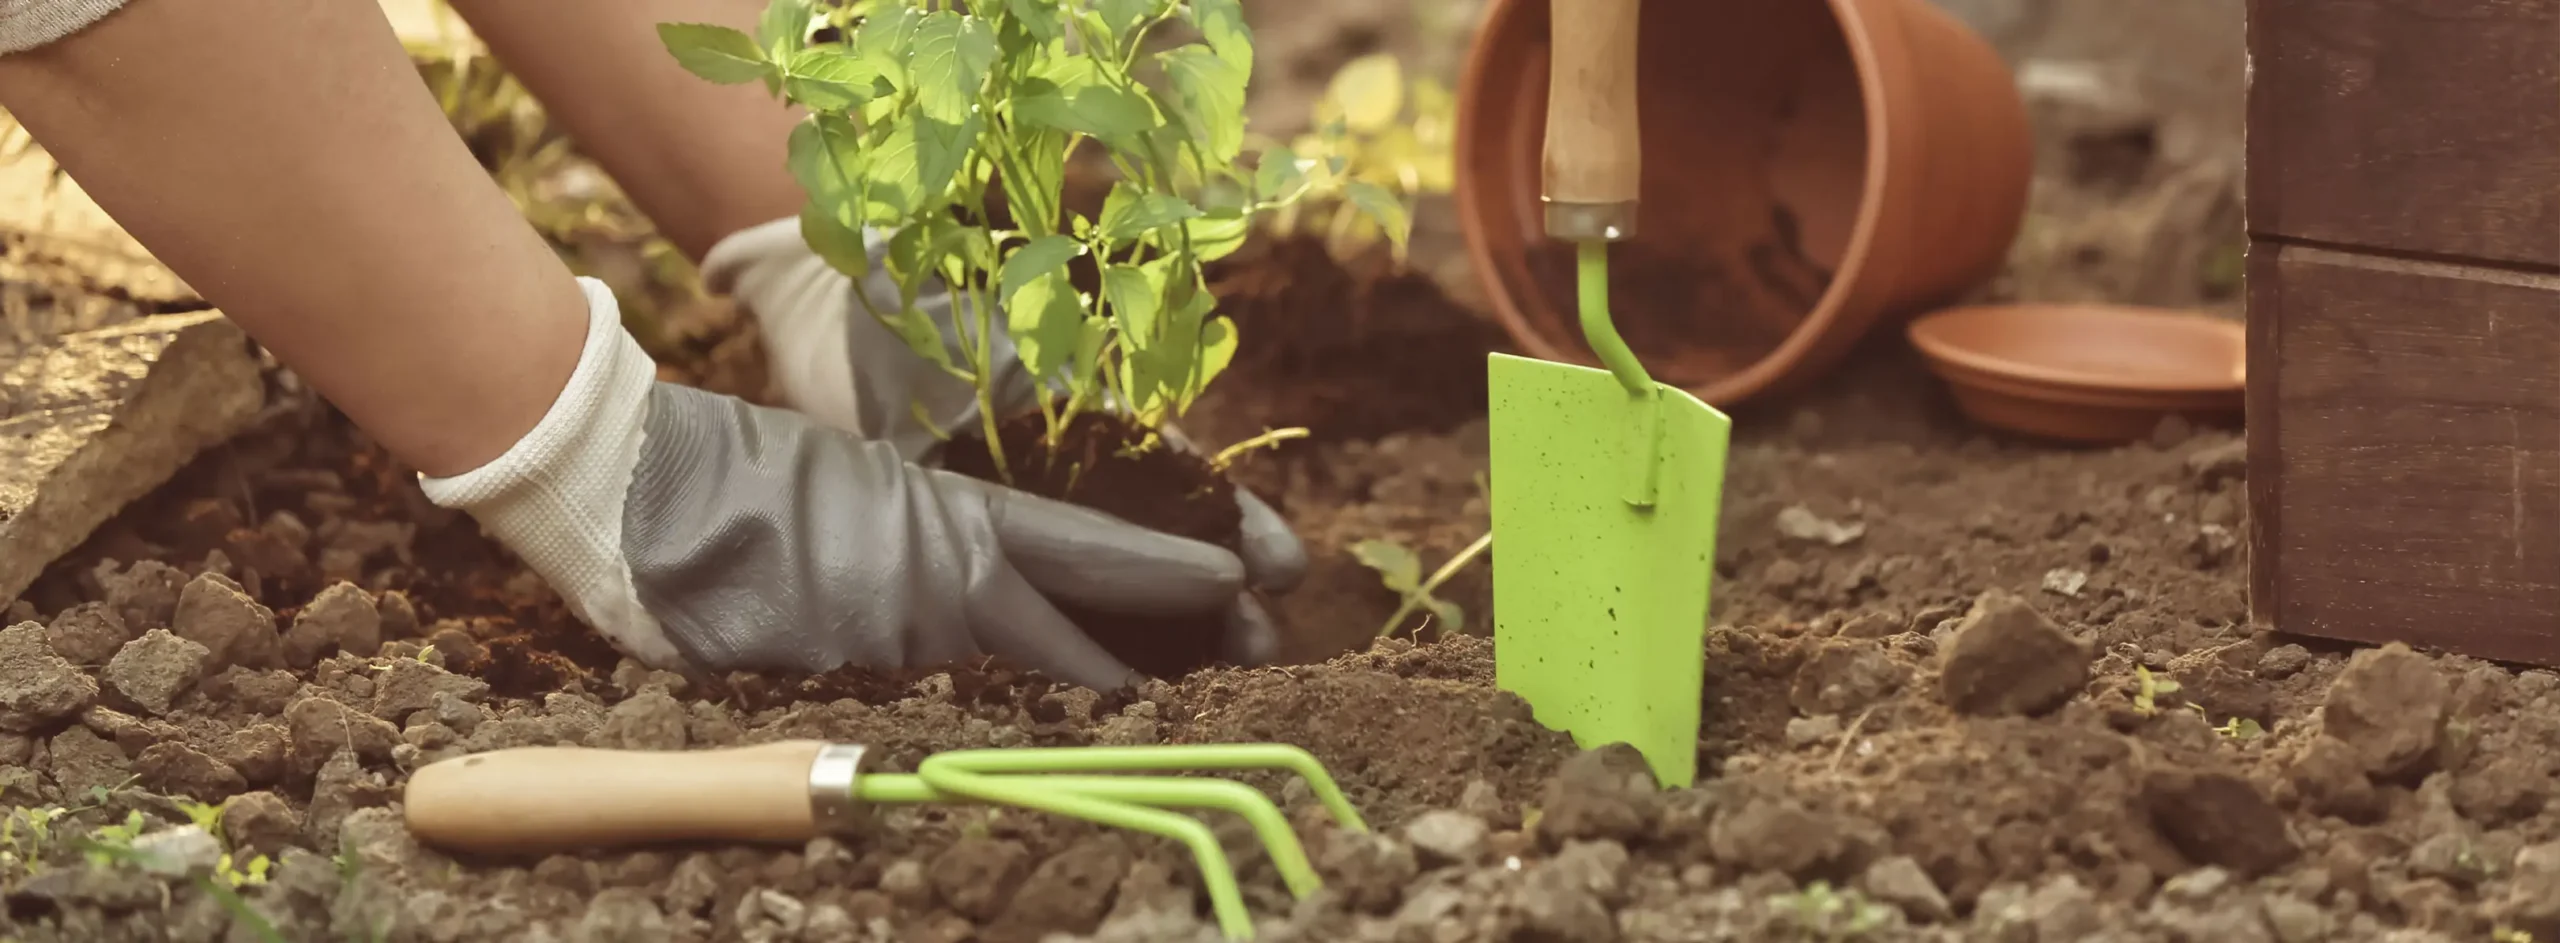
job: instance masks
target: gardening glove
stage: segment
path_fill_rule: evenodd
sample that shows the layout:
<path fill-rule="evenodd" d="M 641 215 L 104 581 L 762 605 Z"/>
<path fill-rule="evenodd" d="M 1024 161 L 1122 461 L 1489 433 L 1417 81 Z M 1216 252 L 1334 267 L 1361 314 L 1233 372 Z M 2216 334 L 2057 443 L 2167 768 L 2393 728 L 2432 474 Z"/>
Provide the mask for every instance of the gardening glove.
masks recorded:
<path fill-rule="evenodd" d="M 931 665 L 982 655 L 1000 656 L 1072 683 L 1112 690 L 1138 678 L 1061 614 L 1053 600 L 1131 616 L 1227 616 L 1223 655 L 1242 664 L 1269 660 L 1278 640 L 1247 593 L 1244 562 L 1222 548 L 1137 527 L 1117 518 L 912 463 L 890 443 L 819 425 L 804 416 L 654 379 L 655 364 L 623 329 L 612 293 L 599 282 L 581 278 L 592 316 L 581 358 L 566 387 L 536 427 L 497 460 L 452 477 L 421 479 L 436 505 L 464 510 L 559 591 L 572 611 L 637 661 L 662 669 L 823 671 L 848 664 L 885 668 Z"/>
<path fill-rule="evenodd" d="M 786 403 L 828 425 L 893 445 L 908 459 L 934 463 L 940 439 L 932 431 L 974 428 L 980 422 L 974 387 L 920 356 L 869 312 L 896 309 L 900 292 L 886 269 L 887 238 L 865 231 L 870 275 L 858 285 L 807 246 L 796 215 L 739 231 L 716 244 L 703 260 L 705 280 L 712 291 L 730 295 L 757 318 L 768 358 Z M 1254 588 L 1283 593 L 1299 583 L 1308 564 L 1305 548 L 1282 516 L 1248 489 L 1234 488 L 1242 512 L 1241 551 Z M 990 340 L 997 408 L 1006 416 L 1033 409 L 1041 387 L 1021 364 L 1010 339 L 1000 331 Z M 961 363 L 956 320 L 966 309 L 937 281 L 920 287 L 917 308 L 933 320 L 952 360 Z M 1164 437 L 1173 447 L 1198 454 L 1196 447 L 1176 429 L 1166 427 Z M 866 309 L 855 295 L 864 291 L 875 308 Z M 920 412 L 934 424 L 930 430 L 917 420 Z"/>

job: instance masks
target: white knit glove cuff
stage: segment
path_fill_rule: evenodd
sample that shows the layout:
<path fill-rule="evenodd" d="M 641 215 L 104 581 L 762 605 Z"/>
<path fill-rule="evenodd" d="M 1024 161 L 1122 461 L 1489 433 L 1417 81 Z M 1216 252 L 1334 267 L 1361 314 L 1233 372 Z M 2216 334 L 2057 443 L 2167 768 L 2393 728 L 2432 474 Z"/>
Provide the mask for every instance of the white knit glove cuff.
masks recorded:
<path fill-rule="evenodd" d="M 655 379 L 655 363 L 622 326 L 617 301 L 603 282 L 579 278 L 591 314 L 582 353 L 568 384 L 534 429 L 497 459 L 471 471 L 445 478 L 420 477 L 424 493 L 435 505 L 469 512 L 489 535 L 515 552 L 556 590 L 572 611 L 628 655 L 652 667 L 672 669 L 686 664 L 655 618 L 642 608 L 623 549 L 624 512 L 633 473 L 640 459 L 648 397 Z"/>

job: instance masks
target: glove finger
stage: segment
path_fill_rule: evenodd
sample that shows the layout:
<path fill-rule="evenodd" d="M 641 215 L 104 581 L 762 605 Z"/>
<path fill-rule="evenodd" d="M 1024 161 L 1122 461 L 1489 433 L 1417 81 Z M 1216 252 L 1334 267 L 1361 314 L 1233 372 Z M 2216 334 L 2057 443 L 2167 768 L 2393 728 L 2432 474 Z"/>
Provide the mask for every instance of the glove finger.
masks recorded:
<path fill-rule="evenodd" d="M 1115 516 L 946 473 L 940 473 L 943 488 L 971 488 L 985 496 L 990 522 L 1004 556 L 1023 579 L 1042 593 L 1084 607 L 1127 615 L 1168 616 L 1211 613 L 1223 609 L 1243 590 L 1247 573 L 1240 557 L 1218 546 L 1143 528 Z"/>
<path fill-rule="evenodd" d="M 1301 583 L 1308 566 L 1308 555 L 1303 543 L 1285 519 L 1249 489 L 1237 487 L 1235 493 L 1242 512 L 1241 531 L 1241 555 L 1251 583 L 1255 588 L 1268 592 L 1287 592 Z"/>
<path fill-rule="evenodd" d="M 1019 573 L 1008 567 L 996 566 L 968 603 L 971 633 L 984 651 L 1035 669 L 1061 681 L 1105 691 L 1121 689 L 1142 680 L 1142 675 L 1111 655 L 1062 614 Z"/>
<path fill-rule="evenodd" d="M 1278 658 L 1281 640 L 1276 624 L 1260 601 L 1250 594 L 1238 596 L 1226 616 L 1226 631 L 1220 656 L 1229 663 L 1241 667 L 1253 667 L 1271 663 Z"/>

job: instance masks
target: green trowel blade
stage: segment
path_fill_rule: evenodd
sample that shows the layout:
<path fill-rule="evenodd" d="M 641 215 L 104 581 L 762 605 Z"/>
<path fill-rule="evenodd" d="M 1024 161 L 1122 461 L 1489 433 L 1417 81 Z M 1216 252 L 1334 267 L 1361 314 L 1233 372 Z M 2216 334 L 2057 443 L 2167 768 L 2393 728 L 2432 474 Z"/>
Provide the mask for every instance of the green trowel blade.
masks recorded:
<path fill-rule="evenodd" d="M 1703 679 L 1703 648 L 1730 421 L 1688 393 L 1664 385 L 1652 406 L 1634 397 L 1609 371 L 1495 353 L 1489 363 L 1490 473 L 1496 563 L 1493 569 L 1497 683 L 1527 700 L 1541 724 L 1570 733 L 1585 748 L 1621 741 L 1640 750 L 1664 786 L 1683 787 L 1693 782 Z M 1650 449 L 1643 431 L 1649 421 L 1660 425 Z M 1649 491 L 1651 507 L 1638 507 L 1629 497 Z"/>

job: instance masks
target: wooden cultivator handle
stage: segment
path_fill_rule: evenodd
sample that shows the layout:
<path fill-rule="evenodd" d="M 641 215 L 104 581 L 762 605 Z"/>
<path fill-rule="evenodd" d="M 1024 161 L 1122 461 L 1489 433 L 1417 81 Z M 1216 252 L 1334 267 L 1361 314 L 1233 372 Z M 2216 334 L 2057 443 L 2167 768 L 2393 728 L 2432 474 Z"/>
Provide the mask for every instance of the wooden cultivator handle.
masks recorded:
<path fill-rule="evenodd" d="M 557 747 L 526 747 L 458 757 L 430 764 L 413 772 L 404 796 L 406 823 L 413 834 L 430 846 L 484 853 L 545 853 L 644 843 L 680 841 L 799 842 L 828 830 L 831 812 L 850 808 L 860 749 L 811 739 L 715 750 L 659 752 Z"/>
<path fill-rule="evenodd" d="M 1551 45 L 1549 98 L 1543 160 L 1546 227 L 1550 237 L 1575 241 L 1617 241 L 1634 235 L 1641 169 L 1637 90 L 1637 35 L 1640 0 L 1551 0 Z"/>

